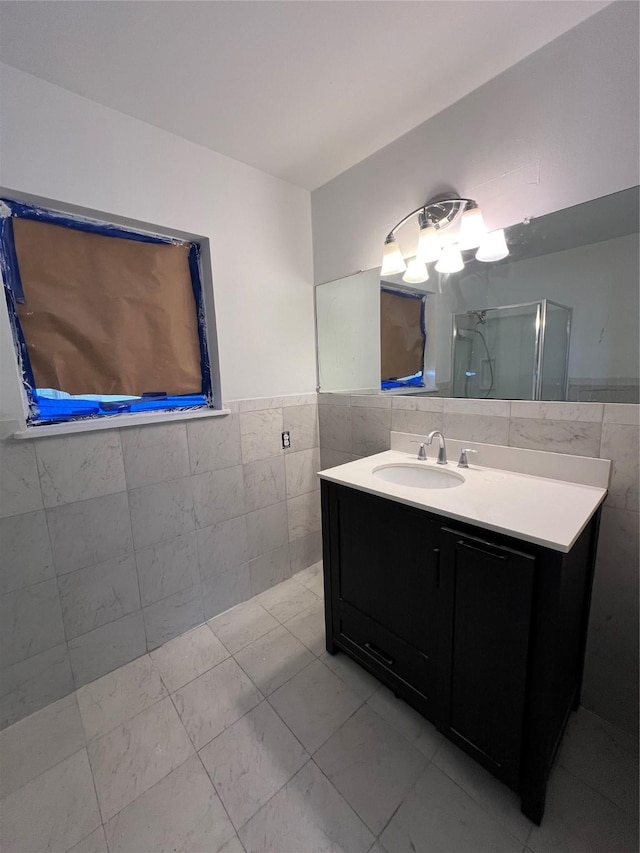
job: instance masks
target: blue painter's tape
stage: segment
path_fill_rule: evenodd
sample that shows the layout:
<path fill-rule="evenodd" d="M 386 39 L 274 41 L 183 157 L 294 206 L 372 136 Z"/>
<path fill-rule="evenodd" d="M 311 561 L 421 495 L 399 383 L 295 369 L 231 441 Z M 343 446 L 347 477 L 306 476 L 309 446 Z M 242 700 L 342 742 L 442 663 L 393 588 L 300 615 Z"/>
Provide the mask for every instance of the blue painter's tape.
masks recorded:
<path fill-rule="evenodd" d="M 190 248 L 188 260 L 193 293 L 196 306 L 201 365 L 202 383 L 202 392 L 211 406 L 214 404 L 211 380 L 211 372 L 206 333 L 206 319 L 200 271 L 200 246 L 194 242 Z"/>
<path fill-rule="evenodd" d="M 0 220 L 0 242 L 2 246 L 2 250 L 0 253 L 0 264 L 2 269 L 4 281 L 11 289 L 14 295 L 16 302 L 25 303 L 24 295 L 17 256 L 15 249 L 15 244 L 13 230 L 13 222 L 11 217 L 5 217 Z"/>
<path fill-rule="evenodd" d="M 158 244 L 174 244 L 179 245 L 185 242 L 178 239 L 126 229 L 120 226 L 83 217 L 78 217 L 26 204 L 9 199 L 2 198 L 0 200 L 9 207 L 13 216 L 34 221 L 39 221 L 84 232 L 119 238 L 139 242 Z"/>
<path fill-rule="evenodd" d="M 211 382 L 210 364 L 206 336 L 205 313 L 200 271 L 200 246 L 196 243 L 189 244 L 188 262 L 197 315 L 202 377 L 202 394 L 168 396 L 163 392 L 153 392 L 151 396 L 115 404 L 88 399 L 55 399 L 38 395 L 25 339 L 18 315 L 16 302 L 25 302 L 13 232 L 12 220 L 16 217 L 58 225 L 89 233 L 147 243 L 185 245 L 183 240 L 128 230 L 112 224 L 81 217 L 72 216 L 7 199 L 0 199 L 11 215 L 0 216 L 0 263 L 3 274 L 9 317 L 25 389 L 29 402 L 28 425 L 48 424 L 114 416 L 122 413 L 156 411 L 185 411 L 212 407 L 214 403 Z"/>
<path fill-rule="evenodd" d="M 103 418 L 125 413 L 140 413 L 158 411 L 182 411 L 208 408 L 207 401 L 203 395 L 178 395 L 166 397 L 162 399 L 146 399 L 140 398 L 135 400 L 123 401 L 121 406 L 113 407 L 108 403 L 94 400 L 72 399 L 56 399 L 36 396 L 38 414 L 34 421 L 34 425 L 39 425 L 77 421 L 89 418 Z"/>
<path fill-rule="evenodd" d="M 420 328 L 422 339 L 422 354 L 421 359 L 423 366 L 426 352 L 427 335 L 425 319 L 426 315 L 426 294 L 418 294 L 381 286 L 381 290 L 391 294 L 405 298 L 422 300 L 423 306 L 420 316 Z M 424 387 L 424 370 L 420 370 L 413 376 L 401 379 L 389 379 L 381 381 L 381 390 L 389 390 L 394 388 L 409 387 Z"/>

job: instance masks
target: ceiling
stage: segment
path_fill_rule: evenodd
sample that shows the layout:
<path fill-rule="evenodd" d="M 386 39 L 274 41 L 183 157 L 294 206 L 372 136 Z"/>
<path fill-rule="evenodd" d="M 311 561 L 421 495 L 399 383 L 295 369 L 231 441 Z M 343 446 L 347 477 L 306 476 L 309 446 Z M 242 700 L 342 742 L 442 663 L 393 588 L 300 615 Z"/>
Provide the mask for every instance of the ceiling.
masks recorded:
<path fill-rule="evenodd" d="M 607 5 L 603 0 L 352 0 L 179 0 L 175 2 L 102 1 L 0 2 L 0 58 L 8 64 L 302 187 L 313 190 L 437 113 Z"/>

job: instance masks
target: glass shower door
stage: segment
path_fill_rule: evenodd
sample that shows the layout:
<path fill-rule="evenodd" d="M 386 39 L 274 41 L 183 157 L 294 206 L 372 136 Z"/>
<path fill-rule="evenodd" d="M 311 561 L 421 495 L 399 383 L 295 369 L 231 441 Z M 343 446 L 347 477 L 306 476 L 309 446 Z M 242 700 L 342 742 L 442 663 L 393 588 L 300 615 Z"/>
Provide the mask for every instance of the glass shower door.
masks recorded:
<path fill-rule="evenodd" d="M 534 303 L 458 314 L 454 319 L 453 360 L 454 369 L 453 382 L 453 396 L 466 397 L 492 399 L 533 399 L 533 390 L 536 365 L 536 351 L 538 304 Z"/>

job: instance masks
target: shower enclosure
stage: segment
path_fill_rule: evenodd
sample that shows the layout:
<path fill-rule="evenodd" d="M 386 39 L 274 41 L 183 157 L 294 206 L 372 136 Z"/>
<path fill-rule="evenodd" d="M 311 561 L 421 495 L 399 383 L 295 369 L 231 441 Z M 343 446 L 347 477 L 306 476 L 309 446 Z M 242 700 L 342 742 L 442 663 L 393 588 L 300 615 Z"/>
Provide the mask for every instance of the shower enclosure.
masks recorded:
<path fill-rule="evenodd" d="M 545 299 L 535 302 L 489 308 L 454 315 L 452 354 L 453 378 L 453 397 L 463 397 L 524 400 L 567 400 L 567 379 L 570 332 L 572 309 L 549 300 Z"/>

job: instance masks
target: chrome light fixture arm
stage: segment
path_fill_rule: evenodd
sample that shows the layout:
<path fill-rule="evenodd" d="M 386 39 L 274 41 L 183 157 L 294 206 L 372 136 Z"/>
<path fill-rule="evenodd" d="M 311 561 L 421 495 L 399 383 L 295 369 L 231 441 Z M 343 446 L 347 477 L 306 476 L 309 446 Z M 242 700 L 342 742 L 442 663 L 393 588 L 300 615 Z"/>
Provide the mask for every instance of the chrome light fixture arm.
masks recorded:
<path fill-rule="evenodd" d="M 395 232 L 417 214 L 420 214 L 421 224 L 430 224 L 437 228 L 443 228 L 452 223 L 458 215 L 468 208 L 477 207 L 477 203 L 474 199 L 444 196 L 435 198 L 417 208 L 405 216 L 390 230 L 385 239 L 385 243 L 392 242 L 395 238 Z"/>

